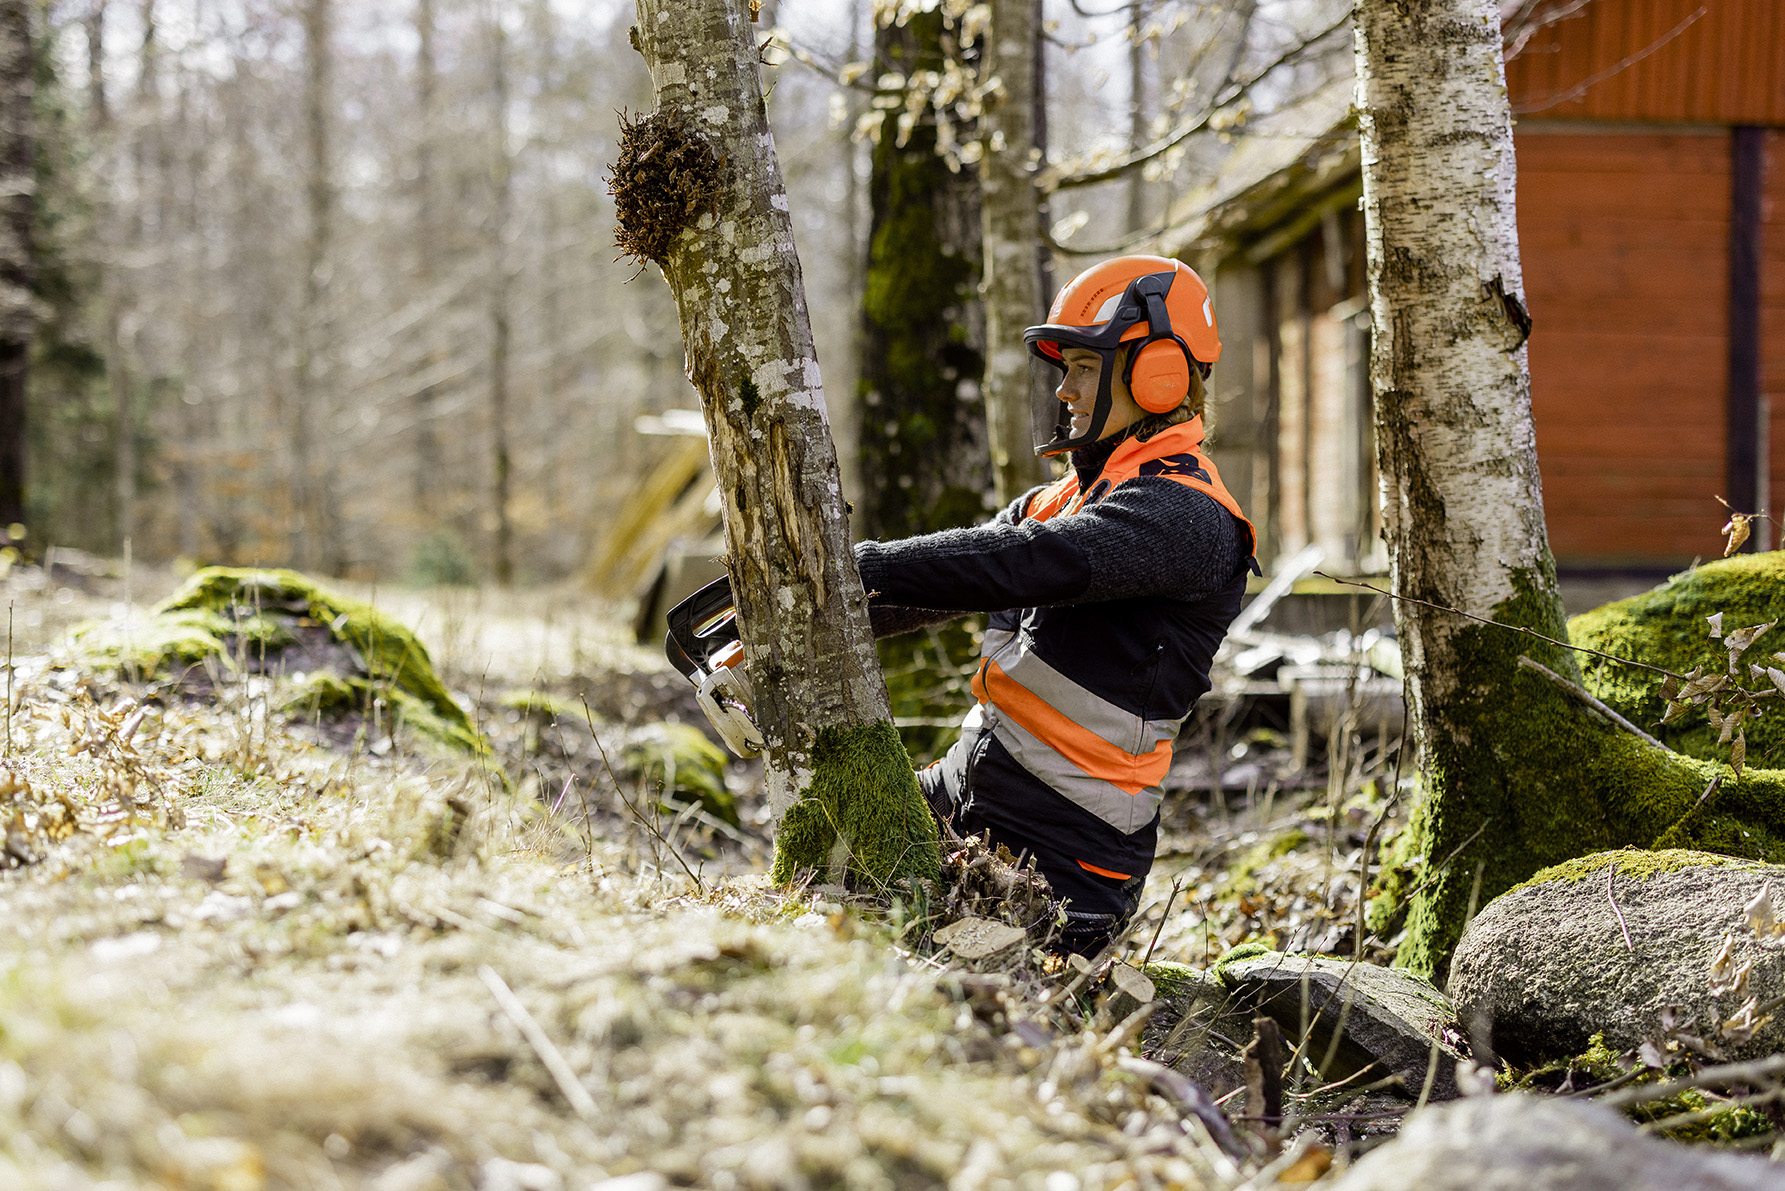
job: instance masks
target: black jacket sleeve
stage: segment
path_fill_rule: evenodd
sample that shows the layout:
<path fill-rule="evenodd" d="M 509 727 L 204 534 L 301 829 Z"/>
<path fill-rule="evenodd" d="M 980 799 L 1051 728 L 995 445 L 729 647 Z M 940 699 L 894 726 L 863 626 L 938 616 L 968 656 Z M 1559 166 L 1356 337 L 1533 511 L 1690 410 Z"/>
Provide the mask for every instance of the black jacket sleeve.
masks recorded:
<path fill-rule="evenodd" d="M 1238 521 L 1211 497 L 1170 479 L 1144 476 L 1119 485 L 1102 500 L 1074 514 L 1039 522 L 1020 520 L 1027 495 L 983 526 L 939 532 L 887 543 L 865 542 L 855 548 L 870 602 L 942 612 L 995 611 L 1021 607 L 1094 602 L 1149 596 L 1186 600 L 1199 599 L 1231 582 L 1245 562 Z"/>

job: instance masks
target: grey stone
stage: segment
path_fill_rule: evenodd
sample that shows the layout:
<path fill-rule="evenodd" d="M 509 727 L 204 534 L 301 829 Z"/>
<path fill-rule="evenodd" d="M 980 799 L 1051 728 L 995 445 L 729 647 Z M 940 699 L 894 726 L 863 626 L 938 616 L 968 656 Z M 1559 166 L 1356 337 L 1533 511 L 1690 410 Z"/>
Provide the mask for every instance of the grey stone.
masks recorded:
<path fill-rule="evenodd" d="M 1429 984 L 1401 971 L 1313 956 L 1271 954 L 1226 965 L 1220 973 L 1232 1003 L 1228 1011 L 1263 1012 L 1278 1022 L 1291 1048 L 1300 1040 L 1305 1019 L 1311 1036 L 1305 1052 L 1327 1080 L 1338 1080 L 1372 1069 L 1353 1083 L 1358 1087 L 1385 1076 L 1398 1075 L 1403 1092 L 1416 1097 L 1426 1082 L 1428 1067 L 1435 1062 L 1431 1099 L 1448 1099 L 1456 1096 L 1456 1064 L 1466 1059 L 1465 1044 L 1448 999 Z"/>
<path fill-rule="evenodd" d="M 1683 1191 L 1785 1191 L 1785 1167 L 1760 1157 L 1727 1154 L 1643 1136 L 1626 1118 L 1605 1107 L 1566 1100 L 1513 1094 L 1476 1097 L 1415 1112 L 1394 1140 L 1367 1154 L 1331 1185 L 1331 1191 Z"/>
<path fill-rule="evenodd" d="M 1785 1017 L 1777 1016 L 1746 1040 L 1719 1036 L 1719 1025 L 1734 1016 L 1745 998 L 1739 991 L 1711 992 L 1710 968 L 1727 936 L 1734 937 L 1734 966 L 1753 961 L 1747 984 L 1764 999 L 1785 985 L 1785 941 L 1758 939 L 1745 920 L 1744 907 L 1770 879 L 1776 904 L 1785 899 L 1785 868 L 1682 852 L 1626 855 L 1651 866 L 1658 855 L 1686 867 L 1639 876 L 1616 871 L 1608 864 L 1575 879 L 1551 879 L 1509 892 L 1488 905 L 1472 920 L 1453 957 L 1448 991 L 1471 1038 L 1489 1038 L 1496 1054 L 1522 1064 L 1558 1060 L 1582 1053 L 1597 1032 L 1613 1051 L 1626 1050 L 1660 1034 L 1662 1010 L 1673 1007 L 1677 1026 L 1713 1042 L 1731 1060 L 1785 1051 Z M 1580 861 L 1563 871 L 1580 873 Z"/>

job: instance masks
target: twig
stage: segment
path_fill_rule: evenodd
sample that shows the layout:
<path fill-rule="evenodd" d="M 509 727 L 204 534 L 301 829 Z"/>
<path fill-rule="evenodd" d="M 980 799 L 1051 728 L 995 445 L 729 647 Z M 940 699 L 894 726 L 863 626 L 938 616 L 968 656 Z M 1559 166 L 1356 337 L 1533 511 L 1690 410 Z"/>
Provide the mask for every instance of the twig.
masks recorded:
<path fill-rule="evenodd" d="M 1171 908 L 1181 888 L 1184 878 L 1182 874 L 1174 882 L 1172 889 L 1161 912 L 1161 918 L 1142 960 L 1140 966 L 1144 969 L 1155 949 L 1162 932 Z"/>
<path fill-rule="evenodd" d="M 1597 1101 L 1609 1107 L 1619 1108 L 1666 1099 L 1688 1090 L 1702 1087 L 1751 1082 L 1785 1074 L 1785 1055 L 1774 1055 L 1762 1059 L 1705 1068 L 1692 1075 L 1664 1083 L 1631 1088 L 1601 1098 Z"/>
<path fill-rule="evenodd" d="M 1630 953 L 1634 955 L 1634 948 L 1625 919 L 1613 896 L 1613 876 L 1617 867 L 1615 862 L 1607 866 L 1606 898 L 1617 918 L 1627 948 Z"/>
<path fill-rule="evenodd" d="M 1159 1094 L 1191 1112 L 1204 1127 L 1218 1146 L 1231 1157 L 1241 1160 L 1249 1156 L 1235 1137 L 1225 1115 L 1202 1087 L 1173 1069 L 1150 1060 L 1124 1055 L 1116 1060 L 1119 1068 L 1144 1080 Z"/>
<path fill-rule="evenodd" d="M 1558 639 L 1523 626 L 1508 624 L 1431 601 L 1387 591 L 1371 584 L 1339 577 L 1316 570 L 1312 573 L 1342 585 L 1358 587 L 1395 600 L 1416 604 L 1483 624 L 1522 634 L 1571 651 L 1587 654 L 1617 663 L 1647 670 L 1684 681 L 1687 676 L 1660 667 Z"/>
<path fill-rule="evenodd" d="M 596 731 L 593 722 L 592 713 L 584 696 L 581 700 L 591 734 L 617 795 L 630 813 L 660 843 L 665 847 L 693 882 L 698 892 L 703 896 L 706 892 L 704 882 L 690 866 L 673 844 L 663 834 L 656 824 L 646 819 L 643 815 L 625 795 Z"/>
<path fill-rule="evenodd" d="M 576 1113 L 585 1120 L 593 1120 L 598 1110 L 591 1095 L 583 1086 L 568 1062 L 549 1037 L 495 970 L 485 963 L 479 967 L 478 974 L 505 1014 L 518 1029 L 534 1051 Z"/>
<path fill-rule="evenodd" d="M 5 742 L 6 756 L 10 758 L 13 752 L 13 738 L 12 727 L 13 705 L 14 645 L 14 618 L 15 602 L 9 601 L 7 652 L 7 676 L 5 726 Z"/>
<path fill-rule="evenodd" d="M 1634 724 L 1580 686 L 1527 656 L 1521 655 L 1518 660 L 1519 667 L 1535 671 L 1612 723 L 1657 748 L 1667 749 L 1666 745 Z"/>

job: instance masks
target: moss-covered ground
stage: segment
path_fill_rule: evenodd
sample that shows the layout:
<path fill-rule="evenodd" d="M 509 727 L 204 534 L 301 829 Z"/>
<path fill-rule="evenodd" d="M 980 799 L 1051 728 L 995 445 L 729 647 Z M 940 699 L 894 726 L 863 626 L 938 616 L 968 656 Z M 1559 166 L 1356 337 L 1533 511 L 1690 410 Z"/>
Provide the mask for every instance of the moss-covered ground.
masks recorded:
<path fill-rule="evenodd" d="M 397 717 L 430 736 L 475 752 L 485 746 L 471 719 L 441 682 L 426 649 L 407 626 L 371 604 L 339 594 L 291 570 L 214 567 L 198 571 L 145 617 L 98 622 L 75 634 L 74 642 L 86 661 L 111 665 L 132 678 L 177 677 L 205 665 L 262 670 L 279 667 L 279 654 L 297 642 L 297 630 L 318 627 L 354 651 L 361 671 L 321 679 L 306 700 L 317 712 L 386 702 Z"/>

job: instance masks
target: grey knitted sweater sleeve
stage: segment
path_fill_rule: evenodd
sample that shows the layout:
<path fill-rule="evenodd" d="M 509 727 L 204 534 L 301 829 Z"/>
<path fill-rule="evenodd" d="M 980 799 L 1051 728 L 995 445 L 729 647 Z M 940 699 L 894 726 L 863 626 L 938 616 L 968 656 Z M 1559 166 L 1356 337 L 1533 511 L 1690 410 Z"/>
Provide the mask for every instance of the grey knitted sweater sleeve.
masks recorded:
<path fill-rule="evenodd" d="M 873 604 L 942 614 L 1149 597 L 1189 601 L 1202 598 L 1233 581 L 1247 560 L 1237 519 L 1208 495 L 1165 477 L 1141 477 L 1116 486 L 1107 496 L 1077 513 L 1040 521 L 1022 521 L 1019 501 L 986 525 L 924 535 L 888 543 L 865 542 L 855 547 L 863 581 Z"/>

